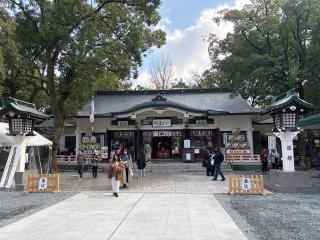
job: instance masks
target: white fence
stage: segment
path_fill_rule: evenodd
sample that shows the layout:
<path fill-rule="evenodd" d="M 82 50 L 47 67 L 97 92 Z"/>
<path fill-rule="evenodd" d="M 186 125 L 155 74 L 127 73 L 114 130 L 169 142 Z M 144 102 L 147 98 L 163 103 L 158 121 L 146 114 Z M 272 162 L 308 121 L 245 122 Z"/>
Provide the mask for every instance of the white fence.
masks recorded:
<path fill-rule="evenodd" d="M 233 163 L 260 163 L 260 155 L 232 155 L 230 154 L 225 156 L 227 162 L 232 164 Z"/>
<path fill-rule="evenodd" d="M 77 163 L 76 157 L 74 154 L 73 156 L 67 155 L 57 155 L 56 157 L 56 161 L 57 165 L 76 165 Z"/>

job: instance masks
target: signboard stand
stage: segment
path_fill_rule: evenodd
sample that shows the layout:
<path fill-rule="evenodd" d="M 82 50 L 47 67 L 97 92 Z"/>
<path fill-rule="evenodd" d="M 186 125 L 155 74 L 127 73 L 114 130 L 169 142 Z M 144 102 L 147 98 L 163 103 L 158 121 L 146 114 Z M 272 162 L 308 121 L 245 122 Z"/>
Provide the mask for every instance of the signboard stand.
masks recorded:
<path fill-rule="evenodd" d="M 29 174 L 28 177 L 27 187 L 27 191 L 28 193 L 35 192 L 51 192 L 56 193 L 60 192 L 60 175 L 58 174 Z"/>
<path fill-rule="evenodd" d="M 231 195 L 238 194 L 261 195 L 266 195 L 266 194 L 264 190 L 264 179 L 262 175 L 238 176 L 240 175 L 230 175 L 229 178 L 229 189 L 228 193 Z"/>

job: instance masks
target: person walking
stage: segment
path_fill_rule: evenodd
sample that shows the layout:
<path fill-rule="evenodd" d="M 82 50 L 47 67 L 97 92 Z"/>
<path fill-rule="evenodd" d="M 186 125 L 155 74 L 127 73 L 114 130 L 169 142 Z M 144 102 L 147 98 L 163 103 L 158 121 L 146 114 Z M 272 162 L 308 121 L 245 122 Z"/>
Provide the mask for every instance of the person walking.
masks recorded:
<path fill-rule="evenodd" d="M 211 159 L 210 149 L 208 147 L 205 152 L 204 151 L 202 166 L 206 168 L 206 175 L 209 176 L 213 176 L 214 174 L 212 170 Z"/>
<path fill-rule="evenodd" d="M 212 176 L 214 176 L 215 172 L 215 165 L 214 161 L 215 163 L 214 159 L 214 155 L 215 157 L 214 150 L 210 156 L 210 160 L 211 166 Z"/>
<path fill-rule="evenodd" d="M 83 171 L 85 162 L 85 158 L 82 151 L 80 150 L 78 155 L 77 158 L 78 170 L 79 176 L 79 180 L 82 180 L 83 175 Z"/>
<path fill-rule="evenodd" d="M 268 153 L 267 149 L 262 149 L 260 152 L 260 159 L 262 166 L 262 171 L 264 174 L 267 170 L 268 166 Z"/>
<path fill-rule="evenodd" d="M 123 171 L 125 167 L 125 166 L 122 160 L 121 162 L 120 159 L 117 155 L 114 155 L 114 157 L 110 167 L 111 171 L 111 176 L 112 176 L 111 180 L 113 195 L 114 197 L 118 197 L 120 187 L 120 183 L 123 179 Z"/>
<path fill-rule="evenodd" d="M 268 157 L 270 162 L 271 162 L 272 166 L 272 169 L 279 169 L 279 163 L 280 159 L 279 158 L 279 154 L 276 149 L 272 149 Z"/>
<path fill-rule="evenodd" d="M 151 156 L 152 150 L 151 146 L 147 143 L 144 145 L 144 149 L 145 161 L 148 161 L 148 163 L 151 163 Z"/>
<path fill-rule="evenodd" d="M 123 154 L 122 157 L 122 161 L 124 162 L 125 166 L 124 172 L 125 171 L 124 175 L 123 188 L 126 188 L 129 183 L 130 180 L 132 175 L 133 175 L 133 165 L 131 156 L 128 153 L 127 148 L 124 148 Z"/>
<path fill-rule="evenodd" d="M 137 164 L 139 171 L 139 176 L 141 179 L 145 176 L 145 172 L 144 170 L 146 166 L 146 161 L 144 152 L 141 152 L 138 157 L 137 160 Z"/>
<path fill-rule="evenodd" d="M 317 151 L 315 158 L 315 170 L 316 170 L 320 171 L 320 148 L 318 148 Z M 320 175 L 319 173 L 319 177 L 320 179 Z"/>
<path fill-rule="evenodd" d="M 95 150 L 92 156 L 91 163 L 92 161 L 92 174 L 94 179 L 98 178 L 97 177 L 98 169 L 98 165 L 101 160 L 101 159 L 97 153 L 97 151 Z"/>
<path fill-rule="evenodd" d="M 217 181 L 217 178 L 220 173 L 221 179 L 222 177 L 221 181 L 225 181 L 225 178 L 221 170 L 221 165 L 224 160 L 224 156 L 219 148 L 216 148 L 215 150 L 215 154 L 213 158 L 214 162 L 215 170 L 215 174 L 213 179 L 211 180 Z"/>

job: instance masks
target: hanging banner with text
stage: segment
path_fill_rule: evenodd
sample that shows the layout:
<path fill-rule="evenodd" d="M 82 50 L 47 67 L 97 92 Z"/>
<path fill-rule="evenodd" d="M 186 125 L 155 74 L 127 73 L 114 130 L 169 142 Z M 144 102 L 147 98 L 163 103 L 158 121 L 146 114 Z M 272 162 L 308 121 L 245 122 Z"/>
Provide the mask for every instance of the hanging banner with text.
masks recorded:
<path fill-rule="evenodd" d="M 272 150 L 270 149 L 276 149 L 276 136 L 270 135 L 272 136 L 268 136 L 268 149 Z"/>

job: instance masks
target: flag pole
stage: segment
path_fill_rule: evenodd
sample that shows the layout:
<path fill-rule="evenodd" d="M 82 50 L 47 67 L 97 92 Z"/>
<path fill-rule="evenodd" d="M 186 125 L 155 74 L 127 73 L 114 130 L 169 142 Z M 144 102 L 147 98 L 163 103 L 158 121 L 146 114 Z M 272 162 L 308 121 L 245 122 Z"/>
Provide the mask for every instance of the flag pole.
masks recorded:
<path fill-rule="evenodd" d="M 90 110 L 90 114 L 89 119 L 91 123 L 91 130 L 93 134 L 93 130 L 94 126 L 93 128 L 94 118 L 95 111 L 94 102 L 94 94 L 91 99 Z"/>

